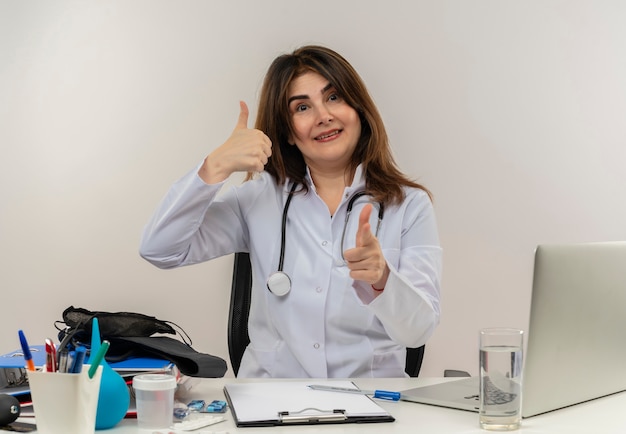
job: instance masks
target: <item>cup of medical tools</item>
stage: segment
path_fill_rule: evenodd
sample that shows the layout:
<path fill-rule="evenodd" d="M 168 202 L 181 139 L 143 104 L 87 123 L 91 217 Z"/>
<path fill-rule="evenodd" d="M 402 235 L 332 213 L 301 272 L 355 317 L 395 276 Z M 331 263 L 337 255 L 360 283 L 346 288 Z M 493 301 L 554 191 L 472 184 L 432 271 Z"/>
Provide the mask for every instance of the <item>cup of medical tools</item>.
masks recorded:
<path fill-rule="evenodd" d="M 45 434 L 71 433 L 76 434 L 94 434 L 99 391 L 102 372 L 102 366 L 98 367 L 90 379 L 89 370 L 90 366 L 86 365 L 80 373 L 62 373 L 39 371 L 27 371 L 38 433 Z"/>
<path fill-rule="evenodd" d="M 138 429 L 152 433 L 156 429 L 167 429 L 171 426 L 173 421 L 174 395 L 176 387 L 176 378 L 168 374 L 144 374 L 133 377 L 133 386 L 136 402 Z"/>
<path fill-rule="evenodd" d="M 523 342 L 523 330 L 511 328 L 487 328 L 481 330 L 479 339 L 480 351 L 479 361 L 480 369 L 479 380 L 480 384 L 479 395 L 480 399 L 479 416 L 479 424 L 482 429 L 497 431 L 507 431 L 519 429 L 521 422 L 522 386 Z"/>

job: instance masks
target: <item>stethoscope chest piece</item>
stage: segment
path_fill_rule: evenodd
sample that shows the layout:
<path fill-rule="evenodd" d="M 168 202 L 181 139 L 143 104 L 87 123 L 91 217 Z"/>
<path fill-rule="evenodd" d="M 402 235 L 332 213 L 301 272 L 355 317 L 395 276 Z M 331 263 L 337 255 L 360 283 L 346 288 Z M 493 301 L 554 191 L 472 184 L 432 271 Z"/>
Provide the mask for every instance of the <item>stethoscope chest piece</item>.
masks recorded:
<path fill-rule="evenodd" d="M 288 275 L 281 271 L 277 271 L 270 275 L 267 281 L 267 287 L 271 293 L 277 296 L 284 296 L 290 292 L 291 286 L 291 281 Z"/>

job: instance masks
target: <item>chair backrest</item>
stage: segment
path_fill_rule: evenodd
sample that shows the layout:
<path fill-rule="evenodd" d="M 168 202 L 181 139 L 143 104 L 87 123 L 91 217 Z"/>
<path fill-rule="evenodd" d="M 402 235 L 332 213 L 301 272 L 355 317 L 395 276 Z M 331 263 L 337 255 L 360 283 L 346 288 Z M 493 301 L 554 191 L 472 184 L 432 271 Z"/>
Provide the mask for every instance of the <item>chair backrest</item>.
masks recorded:
<path fill-rule="evenodd" d="M 228 327 L 228 343 L 230 360 L 235 376 L 238 374 L 241 361 L 244 351 L 249 343 L 248 326 L 248 320 L 251 297 L 252 276 L 250 260 L 248 253 L 236 253 L 234 257 L 233 276 L 232 280 Z M 423 346 L 416 348 L 407 348 L 405 372 L 412 377 L 417 377 L 419 373 L 423 359 L 425 347 Z"/>
<path fill-rule="evenodd" d="M 228 343 L 231 365 L 235 375 L 237 375 L 244 352 L 249 343 L 248 326 L 248 320 L 251 297 L 252 275 L 250 262 L 248 253 L 236 253 L 234 257 L 234 261 L 228 325 Z"/>

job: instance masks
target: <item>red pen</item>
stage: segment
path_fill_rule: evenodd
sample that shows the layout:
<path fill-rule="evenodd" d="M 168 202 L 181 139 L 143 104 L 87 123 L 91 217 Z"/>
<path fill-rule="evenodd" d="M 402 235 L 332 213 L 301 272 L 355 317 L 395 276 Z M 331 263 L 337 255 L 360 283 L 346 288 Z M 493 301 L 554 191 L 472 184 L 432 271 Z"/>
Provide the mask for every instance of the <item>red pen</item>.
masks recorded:
<path fill-rule="evenodd" d="M 54 344 L 51 339 L 45 339 L 46 361 L 46 372 L 57 372 L 57 365 L 56 348 Z"/>

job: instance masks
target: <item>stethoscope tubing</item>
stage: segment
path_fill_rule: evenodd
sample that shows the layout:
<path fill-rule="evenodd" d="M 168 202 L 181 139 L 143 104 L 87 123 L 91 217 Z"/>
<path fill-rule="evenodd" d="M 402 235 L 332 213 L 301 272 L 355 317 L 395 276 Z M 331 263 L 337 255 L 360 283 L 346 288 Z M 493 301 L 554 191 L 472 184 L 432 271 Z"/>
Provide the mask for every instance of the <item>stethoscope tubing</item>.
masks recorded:
<path fill-rule="evenodd" d="M 291 188 L 284 207 L 282 216 L 281 237 L 281 249 L 278 267 L 278 271 L 282 272 L 283 268 L 285 252 L 286 236 L 286 227 L 288 210 L 296 188 L 298 183 L 294 183 Z"/>
<path fill-rule="evenodd" d="M 269 291 L 275 295 L 279 296 L 283 296 L 290 292 L 291 288 L 291 279 L 283 270 L 285 254 L 286 236 L 286 229 L 288 210 L 295 191 L 298 184 L 294 183 L 291 188 L 283 209 L 281 225 L 281 247 L 278 268 L 278 270 L 270 275 L 266 284 Z M 352 210 L 354 204 L 357 199 L 367 194 L 365 191 L 359 191 L 352 196 L 348 202 L 341 239 L 341 257 L 345 261 L 343 250 L 347 226 Z M 375 236 L 377 236 L 384 216 L 384 204 L 380 201 L 378 212 L 378 220 L 375 232 Z"/>

